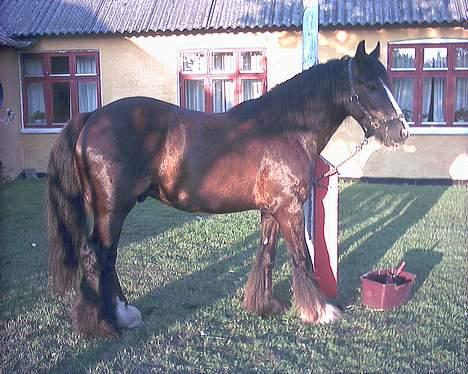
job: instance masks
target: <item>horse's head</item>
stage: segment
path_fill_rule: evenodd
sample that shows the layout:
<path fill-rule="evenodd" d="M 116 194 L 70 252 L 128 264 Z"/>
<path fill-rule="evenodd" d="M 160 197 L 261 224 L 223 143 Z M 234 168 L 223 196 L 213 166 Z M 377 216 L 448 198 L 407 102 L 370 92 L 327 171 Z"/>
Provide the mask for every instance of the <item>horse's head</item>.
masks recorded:
<path fill-rule="evenodd" d="M 405 142 L 409 135 L 409 128 L 403 114 L 392 93 L 389 78 L 386 70 L 379 60 L 380 50 L 380 43 L 378 43 L 375 49 L 368 55 L 365 50 L 365 42 L 361 41 L 358 46 L 356 52 L 355 57 L 348 60 L 348 72 L 350 88 L 351 91 L 348 103 L 349 114 L 361 125 L 367 137 L 373 136 L 386 146 L 391 147 L 396 146 Z"/>

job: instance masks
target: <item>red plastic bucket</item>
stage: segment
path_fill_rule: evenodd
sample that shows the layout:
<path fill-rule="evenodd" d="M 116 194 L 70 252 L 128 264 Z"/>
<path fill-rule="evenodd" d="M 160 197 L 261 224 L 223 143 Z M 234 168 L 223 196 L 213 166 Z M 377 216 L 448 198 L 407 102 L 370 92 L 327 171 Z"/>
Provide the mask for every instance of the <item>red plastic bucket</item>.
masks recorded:
<path fill-rule="evenodd" d="M 416 277 L 416 275 L 411 273 L 402 271 L 399 275 L 394 278 L 392 282 L 387 282 L 394 272 L 394 269 L 384 269 L 386 270 L 381 270 L 369 272 L 361 276 L 361 289 L 362 303 L 366 306 L 378 310 L 389 310 L 400 306 L 406 303 L 410 297 L 411 293 Z"/>

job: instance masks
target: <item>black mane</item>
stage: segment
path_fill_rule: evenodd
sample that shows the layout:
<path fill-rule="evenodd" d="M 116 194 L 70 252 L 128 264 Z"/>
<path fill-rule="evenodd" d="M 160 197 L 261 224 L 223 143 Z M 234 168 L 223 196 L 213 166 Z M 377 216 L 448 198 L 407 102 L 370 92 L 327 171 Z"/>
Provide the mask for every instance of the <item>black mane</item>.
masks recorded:
<path fill-rule="evenodd" d="M 275 86 L 272 90 L 258 98 L 244 102 L 233 108 L 227 113 L 243 120 L 254 117 L 266 127 L 272 131 L 309 130 L 319 130 L 324 126 L 341 123 L 346 116 L 340 109 L 350 92 L 347 65 L 350 57 L 346 56 L 341 59 L 336 59 L 316 65 Z"/>

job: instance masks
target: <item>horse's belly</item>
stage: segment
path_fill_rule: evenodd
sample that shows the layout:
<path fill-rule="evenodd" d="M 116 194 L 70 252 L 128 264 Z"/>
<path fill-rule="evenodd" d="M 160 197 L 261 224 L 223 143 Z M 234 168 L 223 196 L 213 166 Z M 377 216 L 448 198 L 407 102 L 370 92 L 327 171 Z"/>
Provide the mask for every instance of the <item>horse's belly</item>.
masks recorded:
<path fill-rule="evenodd" d="M 191 212 L 223 213 L 235 212 L 256 209 L 252 183 L 244 179 L 238 178 L 218 176 L 212 174 L 201 178 L 182 178 L 178 183 L 169 186 L 163 183 L 159 187 L 156 197 L 165 203 L 176 208 Z"/>

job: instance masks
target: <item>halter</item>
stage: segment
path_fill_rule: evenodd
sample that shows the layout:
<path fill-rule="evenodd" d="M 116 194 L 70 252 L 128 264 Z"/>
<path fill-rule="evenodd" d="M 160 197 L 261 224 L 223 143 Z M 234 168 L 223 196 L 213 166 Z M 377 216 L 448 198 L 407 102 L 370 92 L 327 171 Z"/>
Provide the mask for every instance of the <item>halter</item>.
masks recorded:
<path fill-rule="evenodd" d="M 364 107 L 360 101 L 352 80 L 352 58 L 350 58 L 347 65 L 349 81 L 351 93 L 350 102 L 357 105 L 367 118 L 369 122 L 372 129 L 366 128 L 365 131 L 365 137 L 367 138 L 371 136 L 373 131 L 381 127 L 385 126 L 385 137 L 388 138 L 388 123 L 394 120 L 398 120 L 402 121 L 404 118 L 403 114 L 392 115 L 392 116 L 379 119 L 374 116 Z"/>

